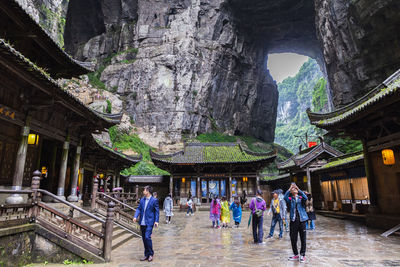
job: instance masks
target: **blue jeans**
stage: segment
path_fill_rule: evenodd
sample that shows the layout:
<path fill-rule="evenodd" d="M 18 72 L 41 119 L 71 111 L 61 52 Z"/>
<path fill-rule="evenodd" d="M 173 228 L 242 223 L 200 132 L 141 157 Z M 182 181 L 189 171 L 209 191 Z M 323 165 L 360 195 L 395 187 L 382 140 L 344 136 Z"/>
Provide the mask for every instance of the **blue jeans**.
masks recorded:
<path fill-rule="evenodd" d="M 213 227 L 215 227 L 215 225 L 219 226 L 220 225 L 220 221 L 219 220 L 213 221 L 215 220 L 212 221 Z"/>
<path fill-rule="evenodd" d="M 190 211 L 192 215 L 193 213 L 193 209 L 190 207 L 188 207 L 187 212 L 188 215 Z"/>
<path fill-rule="evenodd" d="M 315 230 L 315 221 L 313 220 L 308 220 L 306 223 L 306 227 L 307 231 L 308 229 Z M 309 227 L 309 223 L 310 221 L 310 225 Z"/>
<path fill-rule="evenodd" d="M 282 238 L 283 232 L 283 221 L 280 215 L 281 214 L 274 214 L 272 218 L 270 231 L 269 236 L 273 237 L 275 227 L 277 222 L 279 222 L 279 226 L 280 230 L 279 237 Z"/>
<path fill-rule="evenodd" d="M 254 214 L 252 216 L 252 227 L 253 233 L 254 243 L 261 243 L 263 240 L 263 216 L 259 217 Z"/>
<path fill-rule="evenodd" d="M 145 225 L 146 226 L 141 225 L 140 227 L 142 236 L 142 238 L 145 250 L 144 255 L 146 257 L 152 256 L 154 255 L 154 251 L 153 250 L 151 236 L 153 228 L 153 226 L 149 226 Z"/>

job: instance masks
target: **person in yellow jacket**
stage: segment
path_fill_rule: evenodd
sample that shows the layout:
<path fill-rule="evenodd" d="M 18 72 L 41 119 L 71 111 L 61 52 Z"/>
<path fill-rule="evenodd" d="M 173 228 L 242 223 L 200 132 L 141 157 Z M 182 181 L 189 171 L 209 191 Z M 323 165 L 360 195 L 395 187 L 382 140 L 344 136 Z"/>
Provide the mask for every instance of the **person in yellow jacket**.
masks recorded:
<path fill-rule="evenodd" d="M 222 226 L 223 228 L 227 228 L 230 221 L 230 215 L 229 204 L 227 200 L 226 201 L 226 197 L 222 197 L 221 210 L 221 218 Z"/>

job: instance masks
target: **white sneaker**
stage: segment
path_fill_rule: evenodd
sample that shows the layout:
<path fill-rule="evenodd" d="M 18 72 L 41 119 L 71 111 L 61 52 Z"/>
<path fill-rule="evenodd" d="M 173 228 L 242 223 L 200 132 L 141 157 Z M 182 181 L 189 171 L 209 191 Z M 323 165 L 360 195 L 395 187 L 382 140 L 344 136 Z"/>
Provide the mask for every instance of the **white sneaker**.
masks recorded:
<path fill-rule="evenodd" d="M 186 216 L 189 216 L 189 214 L 186 214 Z"/>

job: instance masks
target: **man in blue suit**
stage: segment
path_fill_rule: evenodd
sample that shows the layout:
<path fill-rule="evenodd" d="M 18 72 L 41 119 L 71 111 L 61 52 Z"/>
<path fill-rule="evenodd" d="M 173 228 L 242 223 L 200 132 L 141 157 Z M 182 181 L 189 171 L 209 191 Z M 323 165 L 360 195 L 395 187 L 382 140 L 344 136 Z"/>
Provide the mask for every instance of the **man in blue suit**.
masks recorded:
<path fill-rule="evenodd" d="M 152 246 L 151 234 L 152 234 L 153 227 L 158 227 L 159 221 L 159 206 L 158 199 L 152 197 L 153 189 L 151 186 L 145 186 L 143 193 L 144 197 L 140 201 L 139 206 L 136 211 L 134 217 L 133 221 L 139 223 L 140 225 L 144 247 L 145 248 L 144 257 L 139 260 L 143 261 L 148 260 L 150 263 L 153 259 L 154 253 Z"/>

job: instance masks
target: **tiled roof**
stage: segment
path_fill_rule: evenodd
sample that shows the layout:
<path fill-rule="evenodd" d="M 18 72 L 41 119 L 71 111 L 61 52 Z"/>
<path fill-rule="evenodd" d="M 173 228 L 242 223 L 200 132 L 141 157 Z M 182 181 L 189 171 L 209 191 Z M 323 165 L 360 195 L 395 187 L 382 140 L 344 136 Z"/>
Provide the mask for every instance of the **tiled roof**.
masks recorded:
<path fill-rule="evenodd" d="M 340 157 L 336 157 L 331 159 L 330 160 L 328 163 L 321 167 L 315 170 L 316 171 L 331 169 L 345 166 L 358 161 L 362 162 L 364 158 L 363 152 L 354 152 L 356 153 L 347 154 Z"/>
<path fill-rule="evenodd" d="M 305 149 L 294 155 L 285 161 L 277 164 L 279 170 L 294 168 L 295 167 L 302 168 L 310 162 L 315 159 L 320 155 L 324 153 L 327 153 L 335 157 L 343 155 L 343 153 L 333 148 L 327 144 L 323 142 L 313 147 Z"/>
<path fill-rule="evenodd" d="M 0 38 L 0 53 L 3 59 L 8 62 L 14 62 L 22 69 L 30 73 L 34 77 L 40 80 L 43 86 L 51 89 L 62 99 L 69 101 L 72 105 L 76 105 L 81 108 L 82 112 L 87 112 L 88 115 L 92 115 L 92 120 L 102 121 L 106 129 L 118 123 L 115 119 L 116 119 L 119 114 L 114 115 L 105 114 L 97 112 L 87 107 L 78 99 L 69 92 L 60 87 L 56 81 L 50 77 L 50 75 L 42 69 L 37 66 L 10 45 L 4 40 Z M 87 116 L 86 119 L 90 119 Z"/>
<path fill-rule="evenodd" d="M 0 4 L 7 14 L 11 14 L 17 17 L 18 17 L 19 26 L 30 32 L 23 38 L 32 38 L 34 41 L 39 42 L 46 47 L 41 51 L 36 52 L 44 52 L 57 54 L 57 56 L 62 59 L 62 63 L 57 62 L 57 70 L 49 69 L 49 73 L 54 77 L 60 78 L 58 77 L 70 78 L 74 76 L 78 76 L 93 71 L 92 67 L 86 62 L 80 62 L 74 59 L 63 50 L 47 33 L 21 6 L 16 0 L 1 0 Z M 14 42 L 10 37 L 7 40 Z M 40 66 L 47 69 L 48 69 L 48 66 Z M 11 33 L 10 36 L 18 36 Z"/>
<path fill-rule="evenodd" d="M 186 145 L 184 150 L 174 154 L 166 155 L 159 154 L 149 151 L 153 161 L 159 161 L 172 164 L 207 163 L 237 163 L 252 162 L 265 161 L 267 160 L 272 162 L 276 156 L 275 152 L 269 153 L 257 153 L 243 149 L 240 144 L 234 143 L 190 143 Z"/>
<path fill-rule="evenodd" d="M 356 101 L 348 105 L 333 112 L 327 113 L 314 113 L 307 109 L 307 113 L 311 123 L 312 124 L 322 128 L 332 128 L 340 123 L 344 123 L 349 121 L 359 114 L 366 111 L 380 102 L 396 95 L 400 96 L 400 70 L 399 70 L 391 76 L 380 85 L 375 88 L 365 95 Z"/>

